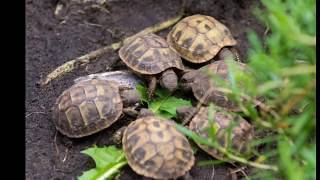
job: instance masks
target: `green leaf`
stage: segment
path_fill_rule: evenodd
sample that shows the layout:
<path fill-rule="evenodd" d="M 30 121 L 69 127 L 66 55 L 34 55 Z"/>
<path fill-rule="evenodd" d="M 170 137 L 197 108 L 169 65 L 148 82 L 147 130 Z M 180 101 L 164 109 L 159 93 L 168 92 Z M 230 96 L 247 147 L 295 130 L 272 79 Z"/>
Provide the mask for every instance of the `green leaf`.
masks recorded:
<path fill-rule="evenodd" d="M 170 92 L 162 88 L 157 88 L 155 91 L 155 96 L 156 96 L 153 100 L 149 100 L 147 94 L 147 89 L 145 86 L 139 85 L 137 87 L 138 92 L 141 94 L 141 99 L 142 101 L 147 103 L 149 109 L 157 115 L 163 117 L 167 118 L 171 118 L 176 117 L 176 110 L 178 107 L 185 106 L 192 106 L 191 102 L 180 98 L 177 98 L 173 96 L 171 96 Z"/>
<path fill-rule="evenodd" d="M 96 167 L 96 168 L 86 171 L 79 177 L 78 178 L 79 180 L 96 179 L 111 179 L 119 172 L 120 168 L 127 164 L 123 151 L 120 149 L 118 149 L 114 146 L 111 146 L 107 147 L 95 147 L 89 148 L 81 152 L 89 156 L 95 161 Z"/>
<path fill-rule="evenodd" d="M 78 180 L 88 180 L 94 178 L 98 172 L 96 169 L 92 169 L 84 172 L 83 173 L 82 175 L 78 177 Z"/>
<path fill-rule="evenodd" d="M 148 105 L 149 101 L 149 100 L 147 92 L 147 88 L 144 86 L 140 84 L 139 83 L 136 87 L 137 90 L 140 94 L 141 100 L 142 102 L 146 102 Z"/>

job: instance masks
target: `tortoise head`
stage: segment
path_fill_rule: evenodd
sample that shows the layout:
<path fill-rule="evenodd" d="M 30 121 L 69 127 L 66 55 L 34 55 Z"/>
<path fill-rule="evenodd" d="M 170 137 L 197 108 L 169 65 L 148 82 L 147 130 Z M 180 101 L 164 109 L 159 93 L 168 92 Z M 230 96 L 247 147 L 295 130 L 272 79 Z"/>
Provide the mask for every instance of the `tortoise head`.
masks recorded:
<path fill-rule="evenodd" d="M 194 70 L 192 70 L 186 73 L 181 77 L 179 85 L 182 90 L 186 92 L 191 92 L 192 90 L 192 86 L 196 77 L 197 77 L 198 73 L 198 71 Z"/>
<path fill-rule="evenodd" d="M 167 70 L 163 72 L 160 78 L 160 85 L 164 88 L 170 91 L 171 92 L 175 91 L 177 89 L 178 85 L 178 78 L 175 72 L 171 69 L 167 69 Z"/>
<path fill-rule="evenodd" d="M 134 105 L 140 102 L 140 96 L 139 92 L 135 89 L 126 89 L 124 90 L 120 90 L 120 95 L 123 103 L 125 107 L 129 107 Z"/>
<path fill-rule="evenodd" d="M 146 108 L 141 108 L 139 112 L 139 114 L 137 118 L 141 118 L 149 116 L 154 116 L 154 113 L 150 110 Z"/>

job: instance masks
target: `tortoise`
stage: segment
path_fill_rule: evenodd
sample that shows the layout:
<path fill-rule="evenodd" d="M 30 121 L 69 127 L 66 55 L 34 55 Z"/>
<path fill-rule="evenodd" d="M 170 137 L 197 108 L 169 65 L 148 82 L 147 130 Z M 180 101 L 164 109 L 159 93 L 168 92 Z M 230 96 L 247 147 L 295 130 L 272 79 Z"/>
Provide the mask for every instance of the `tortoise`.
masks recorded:
<path fill-rule="evenodd" d="M 157 75 L 161 86 L 168 90 L 172 93 L 177 87 L 178 79 L 176 74 L 173 69 L 174 68 L 181 70 L 185 70 L 180 57 L 175 51 L 171 49 L 166 41 L 161 37 L 155 34 L 151 33 L 149 34 L 139 35 L 127 42 L 126 41 L 119 51 L 119 55 L 122 61 L 132 70 L 139 75 L 144 75 L 149 81 L 149 89 L 148 93 L 150 98 L 151 98 L 156 87 L 157 81 Z"/>
<path fill-rule="evenodd" d="M 135 172 L 148 178 L 159 179 L 175 179 L 182 176 L 186 179 L 193 179 L 188 172 L 195 163 L 195 158 L 193 154 L 191 146 L 186 137 L 175 128 L 175 123 L 167 119 L 155 116 L 148 110 L 142 109 L 137 119 L 129 124 L 125 129 L 123 133 L 122 142 L 124 152 L 129 165 Z"/>
<path fill-rule="evenodd" d="M 218 142 L 221 146 L 225 147 L 229 145 L 234 150 L 238 153 L 249 154 L 248 143 L 253 139 L 254 135 L 254 131 L 252 125 L 240 116 L 238 115 L 232 114 L 229 112 L 217 109 L 213 114 L 212 123 L 213 124 L 209 123 L 209 107 L 202 106 L 197 112 L 196 107 L 181 107 L 177 108 L 177 114 L 179 118 L 183 118 L 193 112 L 196 112 L 192 118 L 189 124 L 189 129 L 194 132 L 205 138 L 209 137 L 208 129 L 212 127 L 216 128 L 215 134 Z M 221 153 L 218 150 L 198 142 L 195 142 L 198 146 L 210 155 L 215 158 L 224 161 L 233 162 L 229 160 Z M 231 142 L 227 142 L 228 136 L 228 128 L 232 128 L 230 134 Z"/>
<path fill-rule="evenodd" d="M 237 41 L 233 37 L 229 29 L 224 25 L 214 18 L 206 15 L 197 14 L 190 16 L 186 17 L 177 23 L 167 35 L 167 41 L 171 47 L 173 47 L 178 53 L 178 54 L 186 60 L 192 63 L 203 63 L 209 61 L 216 56 L 220 59 L 235 58 L 239 59 L 238 54 L 235 48 L 229 48 L 236 45 Z"/>
<path fill-rule="evenodd" d="M 129 89 L 124 86 L 120 86 L 116 81 L 109 81 L 97 78 L 92 78 L 94 79 L 80 81 L 76 83 L 62 93 L 57 99 L 53 107 L 53 121 L 58 131 L 64 135 L 71 138 L 78 138 L 90 135 L 100 131 L 108 127 L 118 120 L 123 113 L 129 112 L 132 107 L 140 101 L 140 94 L 134 89 Z"/>
<path fill-rule="evenodd" d="M 218 83 L 215 83 L 212 79 L 208 74 L 208 72 L 217 75 L 222 78 L 222 80 L 229 82 L 228 75 L 228 66 L 225 60 L 219 60 L 214 62 L 200 68 L 200 69 L 187 72 L 181 77 L 180 81 L 181 89 L 187 92 L 192 91 L 195 97 L 198 101 L 204 105 L 208 105 L 209 103 L 213 103 L 218 106 L 229 109 L 229 110 L 238 112 L 242 110 L 237 106 L 235 102 L 229 100 L 225 93 L 218 89 L 219 87 Z M 246 64 L 236 61 L 235 62 L 239 68 L 245 72 L 250 72 Z"/>

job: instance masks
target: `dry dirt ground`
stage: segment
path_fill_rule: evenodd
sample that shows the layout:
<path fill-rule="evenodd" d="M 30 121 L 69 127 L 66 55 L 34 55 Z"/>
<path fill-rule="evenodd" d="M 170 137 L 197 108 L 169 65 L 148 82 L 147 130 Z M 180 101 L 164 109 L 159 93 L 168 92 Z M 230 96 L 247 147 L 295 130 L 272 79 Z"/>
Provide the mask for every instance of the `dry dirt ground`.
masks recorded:
<path fill-rule="evenodd" d="M 71 85 L 74 78 L 88 74 L 83 68 L 69 74 L 53 82 L 44 88 L 37 87 L 37 82 L 41 78 L 66 61 L 117 41 L 121 38 L 134 34 L 144 28 L 165 20 L 178 14 L 182 8 L 180 0 L 143 0 L 106 0 L 106 5 L 101 8 L 93 6 L 84 7 L 66 0 L 60 2 L 67 7 L 60 12 L 57 18 L 54 13 L 58 0 L 26 0 L 26 119 L 26 135 L 25 139 L 26 149 L 26 179 L 75 179 L 83 171 L 94 167 L 93 160 L 79 152 L 95 143 L 99 146 L 111 144 L 109 137 L 126 122 L 122 119 L 106 130 L 86 138 L 71 140 L 57 133 L 51 119 L 50 108 L 60 93 Z M 240 54 L 243 60 L 246 56 L 246 51 L 249 46 L 246 37 L 246 31 L 250 28 L 256 30 L 261 36 L 265 30 L 252 15 L 251 10 L 259 2 L 255 0 L 207 0 L 199 1 L 193 0 L 186 9 L 186 14 L 189 15 L 198 13 L 213 16 L 229 28 L 239 43 Z M 100 58 L 99 63 L 89 69 L 95 72 L 104 70 L 102 65 L 112 64 L 118 59 L 117 52 L 112 52 Z M 191 171 L 191 175 L 196 179 L 209 180 L 212 174 L 212 167 L 202 167 L 194 166 Z M 229 165 L 216 165 L 214 179 L 229 179 L 227 172 Z M 127 166 L 123 170 L 119 179 L 128 180 L 135 179 L 142 179 L 142 177 L 136 174 Z M 197 156 L 197 161 L 211 158 L 200 150 Z M 168 30 L 159 34 L 165 35 Z"/>

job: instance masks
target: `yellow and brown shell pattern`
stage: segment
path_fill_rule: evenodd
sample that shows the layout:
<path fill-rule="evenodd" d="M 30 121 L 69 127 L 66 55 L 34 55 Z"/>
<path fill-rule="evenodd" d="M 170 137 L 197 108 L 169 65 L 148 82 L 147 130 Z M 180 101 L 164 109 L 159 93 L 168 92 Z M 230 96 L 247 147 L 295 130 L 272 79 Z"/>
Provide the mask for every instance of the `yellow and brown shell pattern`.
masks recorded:
<path fill-rule="evenodd" d="M 108 127 L 116 121 L 120 116 L 122 112 L 123 104 L 120 96 L 118 87 L 107 81 L 94 79 L 87 81 L 82 81 L 73 85 L 59 96 L 53 108 L 53 121 L 58 131 L 67 136 L 73 138 L 77 138 L 90 135 Z"/>
<path fill-rule="evenodd" d="M 252 126 L 245 120 L 239 116 L 228 114 L 221 111 L 216 111 L 213 116 L 213 123 L 211 124 L 216 130 L 216 137 L 219 144 L 224 147 L 228 145 L 238 152 L 244 153 L 248 152 L 248 142 L 253 138 L 254 132 Z M 189 125 L 189 129 L 197 133 L 203 137 L 208 138 L 208 128 L 210 128 L 210 124 L 208 119 L 208 115 L 209 111 L 208 107 L 201 107 L 199 111 L 192 119 Z M 212 156 L 220 160 L 225 160 L 225 156 L 216 149 L 210 147 L 196 142 L 200 148 Z M 228 136 L 227 129 L 233 127 L 230 135 L 231 137 L 231 142 L 227 143 Z M 234 122 L 233 126 L 230 124 Z"/>
<path fill-rule="evenodd" d="M 182 70 L 184 69 L 181 58 L 175 51 L 171 49 L 166 41 L 161 37 L 157 35 L 151 33 L 151 34 L 142 35 L 137 37 L 128 43 L 124 44 L 122 48 L 119 51 L 119 55 L 123 62 L 130 68 L 134 71 L 138 73 L 148 75 L 152 75 L 160 73 L 169 68 L 175 67 L 176 68 Z"/>
<path fill-rule="evenodd" d="M 240 108 L 236 105 L 237 104 L 229 99 L 228 99 L 227 95 L 223 92 L 218 89 L 220 87 L 217 82 L 216 84 L 214 81 L 207 73 L 208 71 L 213 74 L 217 75 L 227 82 L 229 81 L 228 76 L 228 66 L 224 60 L 219 60 L 202 67 L 198 70 L 199 72 L 198 76 L 196 77 L 192 86 L 192 89 L 195 97 L 201 102 L 206 105 L 210 104 L 208 103 L 213 103 L 218 106 L 226 108 L 233 111 L 240 111 Z M 246 64 L 240 63 L 242 62 L 237 62 L 235 61 L 239 66 L 241 70 L 246 71 L 248 71 Z"/>
<path fill-rule="evenodd" d="M 151 116 L 140 118 L 130 124 L 125 130 L 122 142 L 125 155 L 131 168 L 137 173 L 150 178 L 159 179 L 173 179 L 184 175 L 188 171 L 189 171 L 194 164 L 195 159 L 190 145 L 185 136 L 178 131 L 176 129 L 173 122 L 162 118 Z"/>
<path fill-rule="evenodd" d="M 193 63 L 203 63 L 208 61 L 217 55 L 222 48 L 226 46 L 233 46 L 237 44 L 230 31 L 227 27 L 212 17 L 198 14 L 197 15 L 189 16 L 183 19 L 176 24 L 167 36 L 167 40 L 170 46 L 172 46 L 179 54 L 184 59 Z"/>

